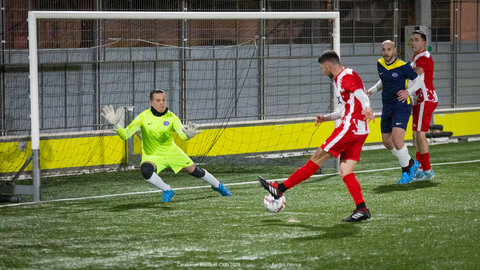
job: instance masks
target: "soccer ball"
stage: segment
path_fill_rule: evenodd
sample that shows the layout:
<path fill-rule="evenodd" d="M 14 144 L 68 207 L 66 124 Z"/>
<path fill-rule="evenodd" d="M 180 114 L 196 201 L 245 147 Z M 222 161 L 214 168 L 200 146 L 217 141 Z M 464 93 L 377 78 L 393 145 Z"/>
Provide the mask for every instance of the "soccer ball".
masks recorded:
<path fill-rule="evenodd" d="M 265 196 L 264 201 L 264 206 L 268 212 L 279 212 L 285 209 L 286 204 L 285 197 L 283 196 L 278 199 L 276 199 L 269 193 Z"/>

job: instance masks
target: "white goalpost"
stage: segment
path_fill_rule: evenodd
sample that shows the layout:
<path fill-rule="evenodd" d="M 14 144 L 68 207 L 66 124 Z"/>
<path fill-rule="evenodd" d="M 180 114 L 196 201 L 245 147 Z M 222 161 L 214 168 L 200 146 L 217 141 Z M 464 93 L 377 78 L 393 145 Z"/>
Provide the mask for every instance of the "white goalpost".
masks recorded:
<path fill-rule="evenodd" d="M 38 202 L 41 200 L 40 195 L 40 187 L 41 183 L 40 170 L 40 127 L 41 125 L 40 118 L 39 77 L 38 42 L 37 32 L 39 20 L 53 19 L 58 20 L 290 20 L 315 20 L 319 19 L 324 20 L 331 20 L 333 23 L 332 32 L 333 48 L 340 56 L 340 17 L 339 12 L 110 12 L 56 11 L 30 11 L 28 14 L 28 39 L 29 65 L 31 124 L 31 142 L 33 173 L 33 201 Z"/>

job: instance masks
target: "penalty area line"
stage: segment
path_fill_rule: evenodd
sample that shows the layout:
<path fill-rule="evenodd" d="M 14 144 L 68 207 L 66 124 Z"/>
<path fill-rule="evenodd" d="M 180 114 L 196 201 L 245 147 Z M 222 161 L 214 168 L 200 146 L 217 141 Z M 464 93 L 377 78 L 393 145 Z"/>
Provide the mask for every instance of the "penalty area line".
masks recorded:
<path fill-rule="evenodd" d="M 0 208 L 29 205 L 50 203 L 59 202 L 65 202 L 86 200 L 93 199 L 100 199 L 116 197 L 126 196 L 147 194 L 163 192 L 160 190 L 154 190 L 152 191 L 133 192 L 114 194 L 93 196 L 72 198 L 59 199 L 47 200 L 38 202 L 34 202 L 16 203 L 10 204 L 0 205 Z M 431 164 L 431 166 L 454 165 L 458 164 L 462 164 L 475 163 L 480 162 L 480 160 L 472 160 L 468 161 L 463 161 L 447 162 L 437 163 Z M 385 171 L 396 170 L 400 167 L 390 167 L 392 168 L 372 169 L 368 170 L 354 171 L 354 173 L 367 173 Z M 185 187 L 173 188 L 174 191 L 185 190 L 190 190 L 208 188 L 212 186 L 192 186 L 190 187 Z M 226 186 L 234 186 L 254 184 L 258 183 L 258 181 L 249 181 L 247 182 L 243 182 L 224 184 Z M 331 173 L 327 174 L 312 175 L 310 178 L 324 177 L 340 175 L 337 173 Z M 288 178 L 279 178 L 277 179 L 266 180 L 269 182 L 276 181 L 282 181 Z"/>

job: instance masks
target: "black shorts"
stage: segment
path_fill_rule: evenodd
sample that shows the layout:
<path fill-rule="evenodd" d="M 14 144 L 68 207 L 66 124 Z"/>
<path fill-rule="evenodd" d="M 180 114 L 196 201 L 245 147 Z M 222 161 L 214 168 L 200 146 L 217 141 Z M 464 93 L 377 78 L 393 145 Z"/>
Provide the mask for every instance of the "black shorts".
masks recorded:
<path fill-rule="evenodd" d="M 381 133 L 391 133 L 393 127 L 397 127 L 402 128 L 406 130 L 411 113 L 412 107 L 408 104 L 384 104 L 382 109 L 381 124 Z"/>

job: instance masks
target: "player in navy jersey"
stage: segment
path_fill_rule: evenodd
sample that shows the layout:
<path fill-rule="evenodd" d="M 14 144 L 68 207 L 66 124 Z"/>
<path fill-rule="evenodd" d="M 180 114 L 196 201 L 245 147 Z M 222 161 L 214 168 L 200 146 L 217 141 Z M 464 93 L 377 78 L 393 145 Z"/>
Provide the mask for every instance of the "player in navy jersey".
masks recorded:
<path fill-rule="evenodd" d="M 387 40 L 382 43 L 381 51 L 383 56 L 378 60 L 377 67 L 380 81 L 367 91 L 368 96 L 383 88 L 382 95 L 382 107 L 381 126 L 382 140 L 385 147 L 390 150 L 397 157 L 402 168 L 402 175 L 397 184 L 406 184 L 411 182 L 415 176 L 415 172 L 419 169 L 420 163 L 410 157 L 408 150 L 404 142 L 405 133 L 411 112 L 412 108 L 409 98 L 410 95 L 414 94 L 414 89 L 422 88 L 423 82 L 423 78 L 418 75 L 409 64 L 397 58 L 397 49 L 395 44 L 392 40 Z M 412 93 L 405 90 L 407 78 L 413 81 L 413 88 L 409 88 Z"/>

